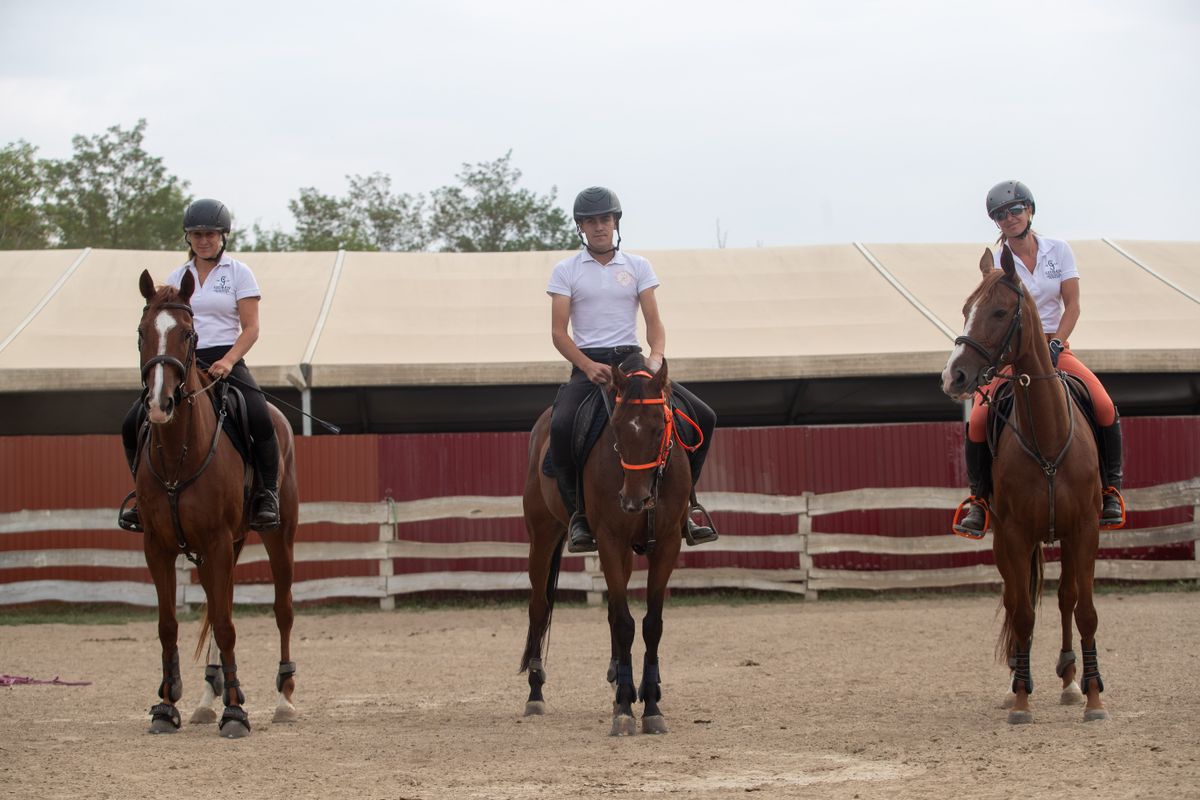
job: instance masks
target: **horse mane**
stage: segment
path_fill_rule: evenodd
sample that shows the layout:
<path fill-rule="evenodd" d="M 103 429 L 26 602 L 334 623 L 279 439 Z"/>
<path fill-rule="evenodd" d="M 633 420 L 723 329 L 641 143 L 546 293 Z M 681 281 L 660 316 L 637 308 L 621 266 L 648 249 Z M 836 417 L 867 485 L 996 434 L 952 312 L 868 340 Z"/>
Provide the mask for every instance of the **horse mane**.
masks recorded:
<path fill-rule="evenodd" d="M 984 276 L 978 287 L 967 297 L 966 304 L 969 308 L 984 298 L 990 296 L 992 292 L 996 289 L 997 284 L 1005 277 L 1004 271 L 1000 269 L 994 269 Z"/>
<path fill-rule="evenodd" d="M 628 399 L 637 400 L 647 398 L 646 387 L 651 379 L 640 377 L 630 377 L 624 394 Z M 640 370 L 650 371 L 646 365 L 644 356 L 639 353 L 633 353 L 625 358 L 617 368 L 627 376 Z M 670 384 L 669 379 L 664 385 L 664 391 L 670 397 Z"/>

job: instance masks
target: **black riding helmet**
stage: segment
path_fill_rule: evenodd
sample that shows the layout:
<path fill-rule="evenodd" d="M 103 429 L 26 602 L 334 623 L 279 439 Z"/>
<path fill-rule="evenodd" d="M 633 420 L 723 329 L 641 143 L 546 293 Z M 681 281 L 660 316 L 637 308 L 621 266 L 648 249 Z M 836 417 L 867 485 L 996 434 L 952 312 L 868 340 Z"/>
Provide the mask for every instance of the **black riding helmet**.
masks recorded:
<path fill-rule="evenodd" d="M 1015 203 L 1022 202 L 1028 204 L 1030 208 L 1030 222 L 1018 238 L 1024 239 L 1031 230 L 1033 213 L 1036 213 L 1036 205 L 1032 193 L 1026 185 L 1016 180 L 1008 180 L 996 184 L 988 193 L 986 199 L 986 209 L 990 219 L 995 211 Z"/>
<path fill-rule="evenodd" d="M 615 193 L 605 187 L 593 186 L 582 190 L 576 197 L 573 209 L 573 216 L 577 226 L 578 235 L 585 246 L 591 249 L 579 224 L 586 218 L 612 214 L 614 218 L 616 237 L 612 247 L 606 253 L 618 250 L 620 243 L 620 221 L 622 214 L 620 202 Z"/>
<path fill-rule="evenodd" d="M 185 233 L 195 231 L 220 231 L 222 235 L 222 246 L 216 257 L 218 262 L 225 251 L 227 237 L 231 230 L 231 215 L 227 207 L 219 201 L 206 198 L 193 201 L 185 210 L 182 227 Z M 196 258 L 195 253 L 189 246 L 191 257 Z"/>

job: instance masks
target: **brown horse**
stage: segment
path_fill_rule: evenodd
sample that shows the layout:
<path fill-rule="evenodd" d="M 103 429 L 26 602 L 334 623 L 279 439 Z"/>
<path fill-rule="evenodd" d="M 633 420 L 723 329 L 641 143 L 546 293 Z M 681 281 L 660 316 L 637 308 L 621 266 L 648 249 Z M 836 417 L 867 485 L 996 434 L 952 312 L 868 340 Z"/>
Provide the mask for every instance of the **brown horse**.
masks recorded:
<path fill-rule="evenodd" d="M 190 301 L 196 284 L 190 272 L 185 275 L 178 290 L 171 287 L 156 288 L 147 270 L 140 276 L 139 289 L 147 302 L 138 328 L 142 378 L 150 428 L 139 449 L 135 479 L 137 501 L 144 529 L 144 551 L 157 593 L 163 676 L 159 689 L 160 702 L 151 709 L 151 733 L 173 733 L 181 726 L 176 704 L 182 696 L 177 637 L 175 563 L 181 553 L 195 564 L 208 601 L 196 653 L 204 646 L 210 627 L 220 656 L 206 668 L 205 702 L 196 709 L 192 722 L 211 722 L 216 716 L 206 704 L 220 694 L 226 706 L 217 731 L 226 738 L 240 738 L 251 733 L 235 659 L 235 629 L 232 621 L 233 570 L 249 529 L 245 503 L 246 476 L 244 462 L 228 438 L 221 435 L 221 422 L 207 393 L 216 385 L 202 379 L 195 360 L 197 338 Z M 275 589 L 274 613 L 280 634 L 280 668 L 275 680 L 279 697 L 274 721 L 292 721 L 296 713 L 291 701 L 295 686 L 295 665 L 291 660 L 293 548 L 298 511 L 292 432 L 285 418 L 274 406 L 270 407 L 282 461 L 279 481 L 280 527 L 260 534 L 268 553 Z"/>
<path fill-rule="evenodd" d="M 1053 366 L 1038 312 L 1016 273 L 1011 250 L 1006 246 L 1001 255 L 1001 270 L 995 270 L 992 252 L 986 251 L 979 265 L 984 279 L 964 304 L 965 327 L 942 373 L 942 390 L 955 400 L 967 400 L 976 391 L 1005 382 L 1013 383 L 1014 405 L 994 449 L 993 486 L 994 557 L 1003 581 L 1005 618 L 998 646 L 1013 672 L 1010 724 L 1032 722 L 1028 695 L 1034 690 L 1029 664 L 1036 603 L 1040 597 L 1044 567 L 1042 544 L 1061 540 L 1061 571 L 1058 596 L 1062 622 L 1062 647 L 1056 670 L 1063 682 L 1062 704 L 1077 703 L 1086 696 L 1085 721 L 1106 719 L 1095 639 L 1098 621 L 1093 599 L 1094 564 L 1098 547 L 1101 493 L 1096 442 L 1086 418 L 1069 396 L 1067 384 Z M 1072 647 L 1072 613 L 1079 628 L 1083 661 L 1082 692 L 1076 682 L 1076 659 Z"/>
<path fill-rule="evenodd" d="M 666 361 L 653 376 L 646 370 L 640 356 L 633 356 L 612 372 L 616 394 L 610 419 L 586 460 L 582 473 L 585 505 L 607 585 L 611 656 L 607 677 L 615 690 L 611 735 L 631 735 L 637 732 L 631 703 L 643 700 L 642 732 L 667 733 L 667 726 L 658 705 L 661 697 L 658 649 L 663 627 L 662 614 L 667 585 L 679 553 L 692 482 L 689 463 L 682 453 L 672 457 L 675 444 L 685 447 L 676 430 L 677 418 L 688 419 L 672 409 Z M 529 672 L 530 693 L 524 714 L 544 714 L 543 684 L 547 678 L 541 657 L 548 637 L 568 519 L 555 480 L 541 473 L 549 442 L 551 410 L 547 409 L 533 427 L 523 502 L 526 527 L 530 539 L 529 572 L 531 587 L 528 635 L 520 670 Z M 635 691 L 631 652 L 636 627 L 626 599 L 635 550 L 648 556 L 647 612 L 642 624 L 646 651 L 641 684 Z"/>

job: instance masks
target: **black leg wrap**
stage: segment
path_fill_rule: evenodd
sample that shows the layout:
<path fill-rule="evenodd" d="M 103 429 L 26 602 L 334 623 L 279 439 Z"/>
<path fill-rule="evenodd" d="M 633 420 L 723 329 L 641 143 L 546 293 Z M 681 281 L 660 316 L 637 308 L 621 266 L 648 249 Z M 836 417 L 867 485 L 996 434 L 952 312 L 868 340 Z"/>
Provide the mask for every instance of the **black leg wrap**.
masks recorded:
<path fill-rule="evenodd" d="M 149 710 L 153 721 L 168 721 L 177 729 L 181 727 L 181 715 L 177 708 L 173 705 L 162 703 L 154 706 Z"/>
<path fill-rule="evenodd" d="M 233 679 L 226 682 L 225 689 L 225 695 L 223 700 L 227 708 L 234 706 L 242 706 L 245 702 L 245 696 L 240 687 L 240 680 Z"/>
<path fill-rule="evenodd" d="M 222 697 L 224 689 L 224 676 L 222 668 L 217 665 L 208 665 L 205 669 L 205 680 L 210 686 L 213 693 L 214 697 Z"/>
<path fill-rule="evenodd" d="M 1019 686 L 1023 683 L 1027 694 L 1033 694 L 1033 685 L 1030 668 L 1030 653 L 1028 648 L 1023 653 L 1018 645 L 1017 651 L 1008 659 L 1008 665 L 1013 671 L 1012 691 L 1015 693 L 1019 690 Z"/>
<path fill-rule="evenodd" d="M 1056 673 L 1061 679 L 1069 666 L 1076 663 L 1076 654 L 1071 650 L 1060 651 L 1060 656 L 1056 668 Z"/>
<path fill-rule="evenodd" d="M 643 678 L 638 690 L 638 700 L 644 702 L 651 697 L 651 692 L 653 692 L 653 700 L 656 702 L 661 700 L 661 680 L 659 672 L 659 667 L 657 663 L 644 662 L 643 671 Z"/>
<path fill-rule="evenodd" d="M 1092 681 L 1096 682 L 1098 692 L 1104 692 L 1104 687 L 1098 664 L 1098 659 L 1097 650 L 1094 646 L 1092 649 L 1082 649 L 1083 667 L 1083 676 L 1081 682 L 1081 690 L 1086 694 Z"/>
<path fill-rule="evenodd" d="M 287 679 L 293 677 L 297 671 L 295 662 L 289 661 L 287 662 L 280 662 L 276 682 L 277 691 L 281 692 Z"/>
<path fill-rule="evenodd" d="M 251 728 L 248 714 L 244 709 L 239 706 L 226 706 L 225 710 L 219 723 L 219 729 L 223 728 L 225 724 L 231 721 L 236 721 L 244 725 L 248 732 Z"/>
<path fill-rule="evenodd" d="M 178 650 L 175 650 L 170 657 L 163 657 L 163 681 L 159 688 L 158 695 L 160 699 L 167 700 L 173 703 L 178 701 L 182 696 L 182 684 L 180 672 Z"/>

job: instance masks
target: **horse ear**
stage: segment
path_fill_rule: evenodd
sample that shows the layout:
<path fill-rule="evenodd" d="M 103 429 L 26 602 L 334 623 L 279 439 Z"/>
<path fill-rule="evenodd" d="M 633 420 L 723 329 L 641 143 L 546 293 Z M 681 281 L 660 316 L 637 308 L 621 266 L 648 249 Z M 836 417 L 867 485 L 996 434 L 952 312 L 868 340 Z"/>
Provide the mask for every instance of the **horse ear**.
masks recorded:
<path fill-rule="evenodd" d="M 981 273 L 985 277 L 990 274 L 995 267 L 995 261 L 993 253 L 989 248 L 985 248 L 984 254 L 982 256 L 979 265 Z"/>
<path fill-rule="evenodd" d="M 668 372 L 667 369 L 667 359 L 663 357 L 661 364 L 654 376 L 652 384 L 657 392 L 666 382 Z"/>
<path fill-rule="evenodd" d="M 1012 251 L 1009 246 L 1005 244 L 1001 253 L 1000 263 L 1005 275 L 1010 279 L 1015 278 L 1015 264 Z"/>
<path fill-rule="evenodd" d="M 142 295 L 146 300 L 152 299 L 156 292 L 155 286 L 152 278 L 148 270 L 143 270 L 139 279 L 139 288 Z"/>
<path fill-rule="evenodd" d="M 195 281 L 191 272 L 187 271 L 182 278 L 178 295 L 180 301 L 184 303 L 188 303 L 195 289 Z"/>
<path fill-rule="evenodd" d="M 627 376 L 620 366 L 616 366 L 611 371 L 615 388 L 618 393 L 624 392 L 625 388 L 628 386 L 629 380 Z"/>

